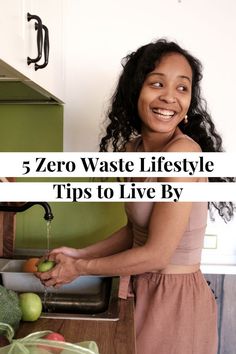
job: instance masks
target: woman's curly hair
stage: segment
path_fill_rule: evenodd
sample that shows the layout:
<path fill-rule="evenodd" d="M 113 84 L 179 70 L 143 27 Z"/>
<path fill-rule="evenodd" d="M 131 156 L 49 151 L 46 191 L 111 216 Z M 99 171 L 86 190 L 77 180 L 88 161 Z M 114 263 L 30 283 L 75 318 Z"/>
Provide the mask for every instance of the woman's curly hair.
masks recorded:
<path fill-rule="evenodd" d="M 114 94 L 112 98 L 110 107 L 107 113 L 108 120 L 105 134 L 100 143 L 100 151 L 105 152 L 111 150 L 117 152 L 125 151 L 126 144 L 134 137 L 141 133 L 141 120 L 137 109 L 140 92 L 147 75 L 154 70 L 156 66 L 166 54 L 173 53 L 179 53 L 185 57 L 192 69 L 192 95 L 190 105 L 188 112 L 188 123 L 186 124 L 181 121 L 178 126 L 184 134 L 186 134 L 199 144 L 203 152 L 223 152 L 222 139 L 216 130 L 210 115 L 207 110 L 207 106 L 206 101 L 202 98 L 200 84 L 202 77 L 202 66 L 201 62 L 187 51 L 174 42 L 170 42 L 165 39 L 160 39 L 155 42 L 150 43 L 141 47 L 136 51 L 126 56 L 122 61 L 123 70 L 120 77 Z M 209 208 L 213 217 L 212 209 L 216 208 L 223 219 L 227 221 L 232 218 L 234 211 L 234 205 L 230 202 L 221 202 L 217 203 L 209 202 Z M 235 178 L 222 178 L 210 177 L 209 182 L 234 182 Z"/>

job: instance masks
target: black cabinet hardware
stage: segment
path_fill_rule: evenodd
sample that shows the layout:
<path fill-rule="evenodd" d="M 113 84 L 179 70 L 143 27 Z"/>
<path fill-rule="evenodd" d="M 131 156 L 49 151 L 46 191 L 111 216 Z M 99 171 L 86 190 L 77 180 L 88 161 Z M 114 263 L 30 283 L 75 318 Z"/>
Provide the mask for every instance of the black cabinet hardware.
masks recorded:
<path fill-rule="evenodd" d="M 35 63 L 35 70 L 41 69 L 46 67 L 48 65 L 49 53 L 49 33 L 48 29 L 44 24 L 42 27 L 44 31 L 44 63 L 40 65 L 40 64 Z"/>
<path fill-rule="evenodd" d="M 42 31 L 42 21 L 39 16 L 35 15 L 31 15 L 30 13 L 27 13 L 27 20 L 29 21 L 33 20 L 31 19 L 38 21 L 36 22 L 35 23 L 35 30 L 37 30 L 37 46 L 38 54 L 36 58 L 33 58 L 27 57 L 27 62 L 29 66 L 31 63 L 35 63 L 39 61 L 41 59 L 42 55 L 43 34 Z"/>
<path fill-rule="evenodd" d="M 27 20 L 31 22 L 32 19 L 38 21 L 36 22 L 35 23 L 35 30 L 37 30 L 37 45 L 38 53 L 37 57 L 33 59 L 34 58 L 27 57 L 27 61 L 28 65 L 32 64 L 33 62 L 35 65 L 34 67 L 36 72 L 36 70 L 45 68 L 48 64 L 49 58 L 49 33 L 48 29 L 42 22 L 42 21 L 39 16 L 35 15 L 31 15 L 30 13 L 27 13 Z M 42 57 L 42 47 L 44 51 L 44 63 L 42 64 L 38 64 L 38 62 Z M 44 37 L 43 34 L 43 30 L 44 32 Z"/>

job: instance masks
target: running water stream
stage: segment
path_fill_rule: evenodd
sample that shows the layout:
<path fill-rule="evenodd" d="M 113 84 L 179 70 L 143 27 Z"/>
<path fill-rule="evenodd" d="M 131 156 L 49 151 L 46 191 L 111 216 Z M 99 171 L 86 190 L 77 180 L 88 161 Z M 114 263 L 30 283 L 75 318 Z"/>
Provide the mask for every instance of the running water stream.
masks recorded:
<path fill-rule="evenodd" d="M 51 229 L 51 221 L 49 221 L 51 220 L 47 221 L 47 229 L 46 233 L 47 241 L 47 254 L 50 250 L 50 245 Z"/>
<path fill-rule="evenodd" d="M 46 255 L 50 252 L 50 248 L 51 230 L 51 220 L 48 220 L 46 226 Z M 48 312 L 50 311 L 48 307 L 47 306 L 47 302 L 48 298 L 50 295 L 49 291 L 48 293 L 48 288 L 44 286 L 44 290 L 42 302 L 43 304 L 44 312 Z"/>

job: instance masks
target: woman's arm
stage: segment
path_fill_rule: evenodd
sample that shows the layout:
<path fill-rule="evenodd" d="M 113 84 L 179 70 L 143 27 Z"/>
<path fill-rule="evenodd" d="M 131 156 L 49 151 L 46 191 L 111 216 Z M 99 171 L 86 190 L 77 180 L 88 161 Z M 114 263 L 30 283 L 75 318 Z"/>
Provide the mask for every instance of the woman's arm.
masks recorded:
<path fill-rule="evenodd" d="M 0 182 L 9 182 L 7 178 L 5 177 L 0 177 Z"/>
<path fill-rule="evenodd" d="M 121 228 L 117 231 L 107 238 L 92 245 L 88 246 L 84 248 L 78 249 L 67 247 L 60 247 L 52 250 L 48 255 L 55 255 L 60 253 L 74 258 L 81 258 L 85 259 L 89 258 L 89 259 L 93 258 L 104 257 L 118 253 L 132 247 L 133 239 L 131 227 L 129 222 L 125 226 Z"/>
<path fill-rule="evenodd" d="M 47 274 L 42 274 L 41 278 L 47 286 L 66 283 L 80 275 L 86 275 L 90 274 L 97 275 L 125 275 L 140 274 L 146 272 L 159 271 L 168 265 L 173 254 L 179 243 L 187 225 L 191 211 L 192 206 L 192 202 L 157 202 L 154 206 L 149 224 L 147 241 L 143 246 L 126 250 L 119 253 L 108 256 L 89 259 L 72 259 L 61 254 L 58 254 L 53 257 L 58 264 L 52 271 Z M 191 147 L 192 141 L 185 139 L 176 142 L 180 150 L 175 147 L 174 151 L 196 151 L 196 147 Z M 199 178 L 168 178 L 162 178 L 162 182 L 197 182 Z M 184 142 L 185 146 L 181 146 Z"/>
<path fill-rule="evenodd" d="M 57 286 L 70 282 L 77 277 L 81 275 L 125 275 L 140 274 L 146 272 L 159 271 L 167 266 L 173 253 L 175 250 L 182 236 L 188 221 L 192 203 L 188 202 L 179 202 L 177 203 L 169 202 L 163 203 L 155 203 L 150 222 L 148 235 L 148 239 L 145 245 L 123 251 L 119 253 L 104 257 L 89 259 L 76 259 L 60 254 L 52 254 L 49 258 L 56 261 L 57 265 L 50 272 L 39 274 L 39 277 L 46 286 L 56 285 Z"/>

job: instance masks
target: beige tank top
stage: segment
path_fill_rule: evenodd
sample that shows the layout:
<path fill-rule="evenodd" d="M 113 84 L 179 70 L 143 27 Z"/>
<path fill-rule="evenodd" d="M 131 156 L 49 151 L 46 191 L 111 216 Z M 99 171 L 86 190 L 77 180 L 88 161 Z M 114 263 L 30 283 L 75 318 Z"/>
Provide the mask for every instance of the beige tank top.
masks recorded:
<path fill-rule="evenodd" d="M 192 208 L 186 229 L 181 239 L 179 244 L 171 258 L 170 264 L 190 265 L 200 263 L 206 226 L 207 224 L 207 218 L 208 202 L 193 202 Z M 135 247 L 143 245 L 145 243 L 148 236 L 148 226 L 154 203 L 155 202 L 126 202 L 125 205 L 126 214 L 132 225 L 133 239 L 133 246 Z M 141 137 L 138 137 L 131 146 L 133 147 L 128 151 L 136 151 L 141 141 Z M 180 138 L 185 138 L 192 139 L 185 135 L 181 135 L 172 140 L 173 141 Z M 153 182 L 157 181 L 157 178 L 148 178 L 144 181 Z"/>

